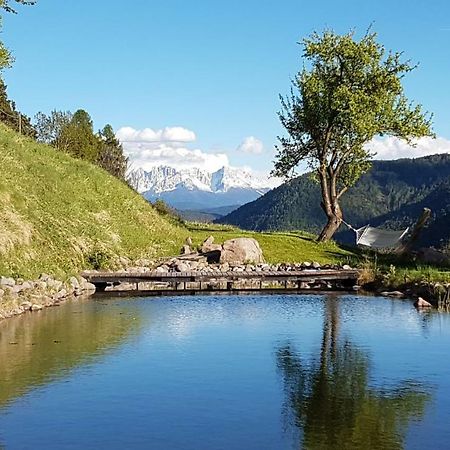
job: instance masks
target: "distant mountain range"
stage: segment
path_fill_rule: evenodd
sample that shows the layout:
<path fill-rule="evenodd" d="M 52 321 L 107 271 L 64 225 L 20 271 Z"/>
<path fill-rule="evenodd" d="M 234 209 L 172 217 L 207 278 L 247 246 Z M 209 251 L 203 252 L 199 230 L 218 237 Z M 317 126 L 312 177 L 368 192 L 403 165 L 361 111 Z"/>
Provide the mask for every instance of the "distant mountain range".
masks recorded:
<path fill-rule="evenodd" d="M 256 174 L 248 170 L 230 167 L 224 167 L 214 172 L 192 168 L 188 169 L 177 169 L 166 166 L 159 166 L 147 171 L 140 169 L 129 171 L 127 178 L 130 184 L 148 200 L 153 201 L 161 199 L 174 208 L 180 211 L 195 211 L 210 214 L 211 219 L 227 213 L 243 204 L 254 200 L 280 184 L 279 180 Z"/>
<path fill-rule="evenodd" d="M 341 202 L 346 221 L 356 227 L 368 224 L 393 229 L 400 229 L 414 224 L 424 207 L 430 207 L 433 213 L 432 218 L 420 238 L 419 245 L 432 245 L 439 247 L 450 240 L 450 153 L 414 159 L 403 159 L 392 161 L 374 161 L 372 169 L 359 180 L 357 184 L 344 195 Z M 259 230 L 287 230 L 300 229 L 316 232 L 320 231 L 325 222 L 325 216 L 320 206 L 321 196 L 319 186 L 312 181 L 309 175 L 305 174 L 282 185 L 254 201 L 242 206 L 224 217 L 217 219 L 218 222 L 236 225 L 244 229 Z M 346 241 L 354 241 L 353 233 L 344 231 L 342 226 L 337 238 Z"/>

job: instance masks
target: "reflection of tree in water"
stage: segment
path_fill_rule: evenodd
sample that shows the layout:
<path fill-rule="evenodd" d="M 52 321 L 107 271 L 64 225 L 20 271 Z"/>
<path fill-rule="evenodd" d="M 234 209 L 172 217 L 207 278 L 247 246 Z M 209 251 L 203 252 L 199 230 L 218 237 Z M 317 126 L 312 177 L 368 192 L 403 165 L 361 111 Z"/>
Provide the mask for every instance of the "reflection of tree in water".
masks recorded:
<path fill-rule="evenodd" d="M 293 417 L 295 424 L 303 432 L 303 448 L 314 449 L 401 449 L 409 421 L 422 418 L 429 395 L 419 390 L 417 385 L 406 381 L 393 389 L 385 390 L 374 389 L 369 386 L 369 357 L 349 342 L 338 339 L 339 322 L 338 301 L 330 296 L 326 302 L 322 342 L 319 359 L 308 362 L 303 361 L 298 353 L 289 345 L 279 349 L 277 353 L 277 363 L 282 375 L 288 400 L 286 406 L 288 415 Z"/>

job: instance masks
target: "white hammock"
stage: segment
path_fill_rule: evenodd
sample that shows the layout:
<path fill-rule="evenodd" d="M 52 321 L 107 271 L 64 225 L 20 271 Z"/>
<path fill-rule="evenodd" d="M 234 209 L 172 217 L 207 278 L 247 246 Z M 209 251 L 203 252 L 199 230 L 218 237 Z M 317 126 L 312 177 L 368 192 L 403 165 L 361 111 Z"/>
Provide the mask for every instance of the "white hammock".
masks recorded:
<path fill-rule="evenodd" d="M 408 232 L 410 228 L 407 228 L 403 231 L 397 231 L 374 228 L 367 225 L 358 229 L 355 229 L 345 222 L 344 223 L 356 233 L 356 244 L 378 249 L 392 248 L 396 248 L 400 245 L 403 238 Z"/>

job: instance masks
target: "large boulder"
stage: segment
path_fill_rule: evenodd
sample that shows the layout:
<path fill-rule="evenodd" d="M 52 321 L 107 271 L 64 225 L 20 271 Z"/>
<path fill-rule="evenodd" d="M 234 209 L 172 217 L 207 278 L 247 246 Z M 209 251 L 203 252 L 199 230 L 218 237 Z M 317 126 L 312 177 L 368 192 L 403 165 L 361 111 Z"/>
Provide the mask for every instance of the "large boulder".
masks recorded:
<path fill-rule="evenodd" d="M 256 264 L 263 263 L 264 261 L 263 254 L 258 242 L 252 238 L 236 238 L 224 242 L 220 257 L 220 263 L 237 264 L 251 263 Z"/>

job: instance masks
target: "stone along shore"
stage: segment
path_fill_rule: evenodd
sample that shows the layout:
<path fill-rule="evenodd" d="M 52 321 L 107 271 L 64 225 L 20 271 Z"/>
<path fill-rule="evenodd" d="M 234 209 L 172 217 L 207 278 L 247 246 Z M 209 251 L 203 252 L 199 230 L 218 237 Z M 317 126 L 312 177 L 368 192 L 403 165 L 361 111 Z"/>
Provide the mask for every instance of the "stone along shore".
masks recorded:
<path fill-rule="evenodd" d="M 0 319 L 8 318 L 29 311 L 39 311 L 46 307 L 57 306 L 63 301 L 68 299 L 83 296 L 91 296 L 95 291 L 95 286 L 81 277 L 72 277 L 65 282 L 58 280 L 47 274 L 43 274 L 36 280 L 32 280 L 14 279 L 10 277 L 0 276 Z"/>

